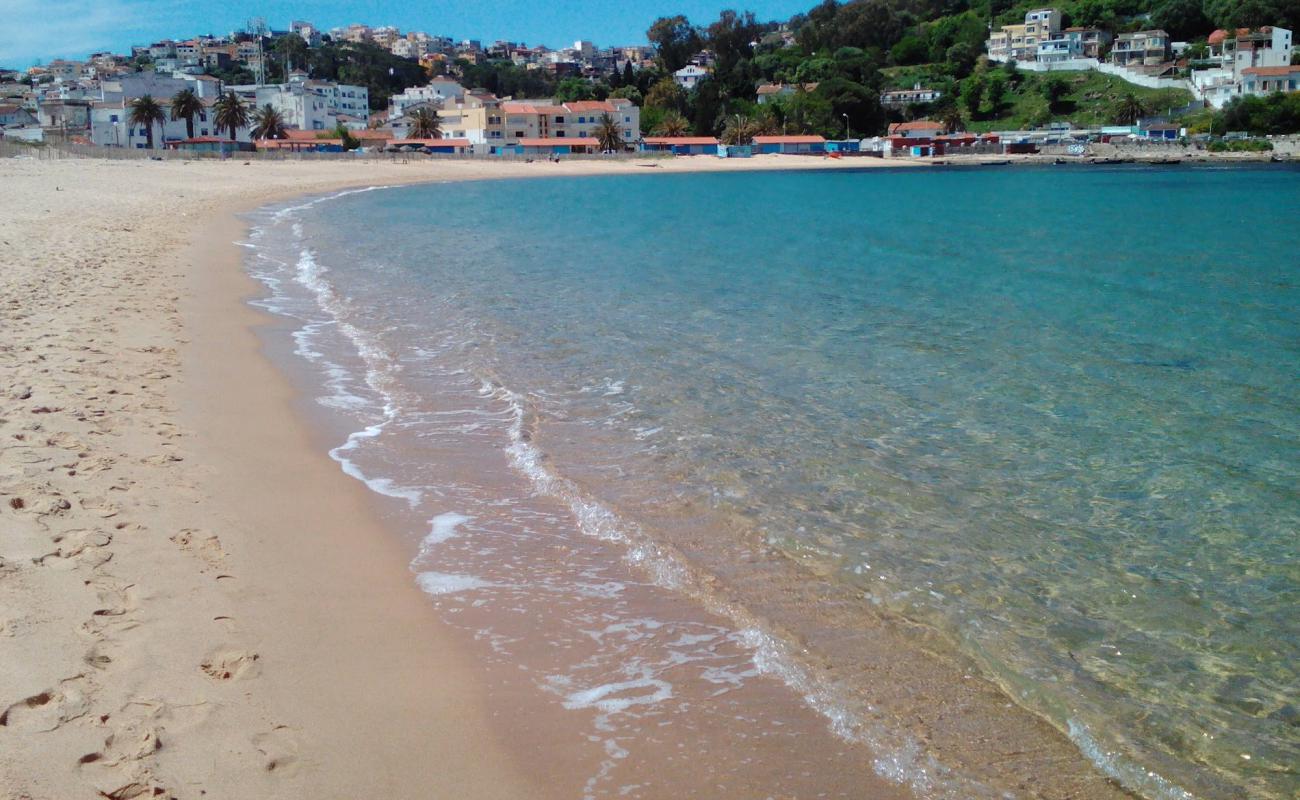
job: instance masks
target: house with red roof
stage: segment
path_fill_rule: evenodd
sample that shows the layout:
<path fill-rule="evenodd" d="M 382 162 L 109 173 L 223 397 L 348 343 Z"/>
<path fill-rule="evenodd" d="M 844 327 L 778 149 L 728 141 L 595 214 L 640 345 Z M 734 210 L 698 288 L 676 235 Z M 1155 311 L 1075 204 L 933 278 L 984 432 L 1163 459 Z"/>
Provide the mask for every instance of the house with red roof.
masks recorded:
<path fill-rule="evenodd" d="M 699 137 L 681 136 L 679 137 L 647 137 L 643 139 L 641 147 L 643 152 L 670 153 L 674 155 L 717 155 L 720 142 L 716 137 Z"/>
<path fill-rule="evenodd" d="M 766 135 L 754 137 L 753 144 L 755 151 L 760 154 L 801 154 L 824 153 L 826 149 L 826 140 L 820 135 Z"/>
<path fill-rule="evenodd" d="M 931 140 L 945 132 L 946 128 L 941 122 L 925 119 L 894 123 L 889 125 L 888 136 L 893 139 Z"/>
<path fill-rule="evenodd" d="M 1276 92 L 1286 93 L 1300 91 L 1300 65 L 1288 65 L 1286 66 L 1271 66 L 1249 67 L 1242 70 L 1242 93 L 1250 95 L 1267 95 Z"/>

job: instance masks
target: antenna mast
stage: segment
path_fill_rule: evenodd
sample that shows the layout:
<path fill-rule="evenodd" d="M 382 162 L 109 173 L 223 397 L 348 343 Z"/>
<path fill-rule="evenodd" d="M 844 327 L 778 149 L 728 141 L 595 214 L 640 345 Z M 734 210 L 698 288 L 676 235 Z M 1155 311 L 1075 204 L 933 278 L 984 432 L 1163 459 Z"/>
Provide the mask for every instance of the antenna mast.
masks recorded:
<path fill-rule="evenodd" d="M 268 34 L 268 27 L 264 18 L 260 17 L 250 18 L 247 24 L 247 32 L 256 38 L 257 54 L 256 84 L 260 86 L 264 85 L 266 76 L 265 63 L 265 58 L 263 50 L 263 40 Z"/>

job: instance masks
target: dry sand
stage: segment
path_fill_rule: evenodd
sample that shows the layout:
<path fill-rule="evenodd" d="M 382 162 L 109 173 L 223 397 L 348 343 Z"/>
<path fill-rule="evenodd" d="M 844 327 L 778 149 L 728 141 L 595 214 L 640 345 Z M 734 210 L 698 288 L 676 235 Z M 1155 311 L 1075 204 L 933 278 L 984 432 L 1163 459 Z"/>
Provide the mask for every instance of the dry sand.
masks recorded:
<path fill-rule="evenodd" d="M 530 783 L 496 737 L 503 726 L 490 724 L 476 667 L 455 649 L 407 574 L 407 554 L 378 528 L 361 488 L 321 454 L 292 410 L 293 392 L 259 352 L 251 327 L 263 318 L 237 300 L 255 289 L 238 267 L 236 211 L 285 197 L 357 185 L 607 172 L 863 167 L 881 162 L 768 158 L 737 162 L 703 159 L 610 163 L 360 162 L 0 161 L 0 567 L 0 797 L 9 798 L 545 797 L 554 790 Z"/>

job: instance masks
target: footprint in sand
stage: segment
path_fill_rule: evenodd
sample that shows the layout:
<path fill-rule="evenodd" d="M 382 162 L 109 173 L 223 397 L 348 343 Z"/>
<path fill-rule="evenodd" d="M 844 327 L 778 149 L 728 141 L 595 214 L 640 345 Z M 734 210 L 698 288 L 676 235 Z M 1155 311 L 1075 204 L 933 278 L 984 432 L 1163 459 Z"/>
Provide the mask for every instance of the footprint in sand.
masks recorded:
<path fill-rule="evenodd" d="M 10 704 L 0 715 L 0 726 L 13 730 L 33 732 L 47 732 L 55 730 L 67 722 L 80 718 L 89 712 L 90 702 L 88 696 L 89 684 L 84 677 L 79 675 L 61 682 L 58 687 L 43 691 Z"/>
<path fill-rule="evenodd" d="M 112 535 L 100 530 L 75 529 L 54 535 L 51 540 L 58 546 L 56 550 L 33 559 L 37 565 L 48 565 L 60 562 L 70 564 L 74 563 L 92 568 L 107 562 L 112 556 L 111 552 L 100 550 L 112 542 Z"/>
<path fill-rule="evenodd" d="M 291 774 L 296 770 L 299 763 L 299 743 L 295 731 L 287 726 L 279 725 L 268 732 L 256 735 L 251 739 L 254 745 L 264 758 L 264 768 L 269 772 L 275 772 L 283 774 Z"/>
<path fill-rule="evenodd" d="M 183 549 L 193 553 L 201 558 L 211 566 L 219 566 L 224 560 L 226 553 L 222 547 L 219 538 L 215 535 L 211 535 L 195 529 L 183 529 L 169 538 Z"/>
<path fill-rule="evenodd" d="M 259 669 L 258 661 L 260 657 L 257 653 L 244 650 L 223 648 L 215 651 L 202 661 L 199 668 L 214 681 L 222 682 L 247 679 L 257 676 Z"/>

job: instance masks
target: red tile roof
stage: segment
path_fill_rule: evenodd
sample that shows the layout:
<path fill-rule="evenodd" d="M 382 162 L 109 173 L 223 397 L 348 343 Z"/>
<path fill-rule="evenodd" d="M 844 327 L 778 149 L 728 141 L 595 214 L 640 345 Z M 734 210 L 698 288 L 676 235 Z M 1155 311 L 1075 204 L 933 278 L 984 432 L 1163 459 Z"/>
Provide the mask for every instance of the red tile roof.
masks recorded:
<path fill-rule="evenodd" d="M 805 144 L 824 143 L 826 140 L 821 135 L 777 135 L 773 136 L 755 136 L 753 140 L 755 144 Z"/>
<path fill-rule="evenodd" d="M 1252 67 L 1242 70 L 1243 74 L 1256 75 L 1264 77 L 1284 77 L 1293 74 L 1300 74 L 1300 65 L 1292 65 L 1290 66 L 1256 67 Z"/>
<path fill-rule="evenodd" d="M 715 145 L 719 144 L 719 140 L 712 137 L 646 137 L 644 140 L 646 144 L 661 145 Z"/>
<path fill-rule="evenodd" d="M 563 106 L 571 112 L 578 112 L 601 111 L 613 113 L 616 109 L 612 104 L 604 101 L 575 101 L 566 103 Z"/>
<path fill-rule="evenodd" d="M 567 113 L 564 107 L 544 104 L 540 105 L 524 102 L 514 102 L 508 101 L 502 103 L 502 110 L 508 114 L 562 114 Z"/>
<path fill-rule="evenodd" d="M 889 126 L 888 133 L 891 134 L 901 132 L 939 130 L 944 130 L 944 125 L 939 122 L 928 120 L 914 120 L 916 121 L 893 123 Z"/>

